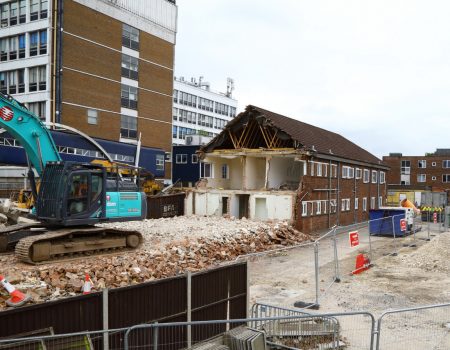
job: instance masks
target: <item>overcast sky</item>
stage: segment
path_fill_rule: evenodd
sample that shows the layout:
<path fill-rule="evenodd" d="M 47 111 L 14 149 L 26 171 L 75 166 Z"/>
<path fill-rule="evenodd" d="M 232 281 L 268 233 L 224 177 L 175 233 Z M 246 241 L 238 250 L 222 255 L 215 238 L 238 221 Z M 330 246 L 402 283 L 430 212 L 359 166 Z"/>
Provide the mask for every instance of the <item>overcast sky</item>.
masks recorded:
<path fill-rule="evenodd" d="M 242 111 L 246 105 L 251 104 L 339 133 L 379 157 L 394 152 L 401 152 L 405 155 L 423 155 L 438 148 L 450 148 L 450 1 L 380 0 L 373 1 L 317 0 L 178 0 L 178 29 L 176 49 L 175 74 L 186 78 L 204 76 L 211 84 L 212 90 L 226 92 L 226 77 L 232 77 L 235 82 L 234 96 L 238 101 L 238 112 Z"/>

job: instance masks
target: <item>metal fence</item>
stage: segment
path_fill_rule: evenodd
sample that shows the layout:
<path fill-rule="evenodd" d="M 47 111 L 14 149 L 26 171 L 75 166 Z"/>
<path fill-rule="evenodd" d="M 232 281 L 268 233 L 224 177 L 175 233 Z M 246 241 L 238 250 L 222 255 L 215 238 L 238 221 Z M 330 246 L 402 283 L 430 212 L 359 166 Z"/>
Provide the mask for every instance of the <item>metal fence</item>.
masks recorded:
<path fill-rule="evenodd" d="M 220 320 L 143 324 L 121 329 L 44 336 L 42 335 L 0 340 L 0 349 L 15 349 L 20 350 L 43 349 L 167 349 L 229 349 L 242 350 L 285 349 L 356 349 L 391 350 L 402 349 L 421 350 L 430 349 L 441 350 L 450 348 L 450 303 L 412 308 L 386 311 L 377 320 L 370 312 L 357 312 L 318 314 L 295 309 L 288 309 L 270 305 L 255 304 L 252 309 L 252 318 L 228 320 Z"/>

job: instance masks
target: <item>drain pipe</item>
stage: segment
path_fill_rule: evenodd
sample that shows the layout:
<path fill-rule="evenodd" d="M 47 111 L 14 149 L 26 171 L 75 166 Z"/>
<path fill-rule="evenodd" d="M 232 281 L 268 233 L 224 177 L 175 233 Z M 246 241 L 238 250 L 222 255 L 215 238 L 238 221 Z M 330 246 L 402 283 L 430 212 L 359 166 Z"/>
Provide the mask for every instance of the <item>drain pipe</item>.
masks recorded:
<path fill-rule="evenodd" d="M 55 48 L 56 52 L 55 73 L 56 73 L 55 80 L 55 90 L 56 88 L 55 97 L 55 119 L 57 123 L 61 123 L 62 117 L 61 118 L 62 110 L 61 112 L 62 104 L 62 56 L 63 16 L 63 0 L 57 0 L 57 9 L 56 32 L 56 43 Z"/>

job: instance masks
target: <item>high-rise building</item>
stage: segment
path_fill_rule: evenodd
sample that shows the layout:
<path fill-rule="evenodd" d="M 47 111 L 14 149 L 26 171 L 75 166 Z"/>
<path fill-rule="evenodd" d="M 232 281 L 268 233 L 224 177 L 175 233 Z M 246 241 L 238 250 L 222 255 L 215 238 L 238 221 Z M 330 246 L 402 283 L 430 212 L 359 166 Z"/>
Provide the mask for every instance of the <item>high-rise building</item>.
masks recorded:
<path fill-rule="evenodd" d="M 16 0 L 0 2 L 0 46 L 1 50 L 0 77 L 0 90 L 13 96 L 46 121 L 69 125 L 91 136 L 103 139 L 137 144 L 140 137 L 143 146 L 158 148 L 164 151 L 156 161 L 164 166 L 164 152 L 171 152 L 171 143 L 174 50 L 176 31 L 177 7 L 174 0 Z"/>
<path fill-rule="evenodd" d="M 189 82 L 182 77 L 175 77 L 174 81 L 173 102 L 173 112 L 172 141 L 174 145 L 186 145 L 203 143 L 220 133 L 226 124 L 236 116 L 237 102 L 232 96 L 232 92 L 234 88 L 234 81 L 228 77 L 226 93 L 213 92 L 210 88 L 210 84 L 203 81 L 203 77 L 200 77 L 198 81 L 192 77 Z"/>

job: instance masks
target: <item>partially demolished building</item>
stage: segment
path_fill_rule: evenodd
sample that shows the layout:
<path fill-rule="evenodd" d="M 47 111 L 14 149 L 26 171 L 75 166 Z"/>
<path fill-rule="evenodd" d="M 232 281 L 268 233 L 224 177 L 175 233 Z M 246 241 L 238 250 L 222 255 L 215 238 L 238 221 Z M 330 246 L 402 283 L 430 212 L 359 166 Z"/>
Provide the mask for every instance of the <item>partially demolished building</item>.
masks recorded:
<path fill-rule="evenodd" d="M 386 172 L 389 168 L 373 155 L 340 135 L 254 106 L 250 105 L 226 126 L 224 131 L 200 149 L 201 169 L 201 180 L 196 188 L 187 193 L 185 210 L 186 214 L 209 215 L 227 215 L 243 218 L 269 220 L 274 219 L 291 220 L 298 229 L 306 233 L 322 230 L 336 225 L 346 225 L 367 220 L 369 209 L 377 208 L 385 203 L 386 193 Z"/>

